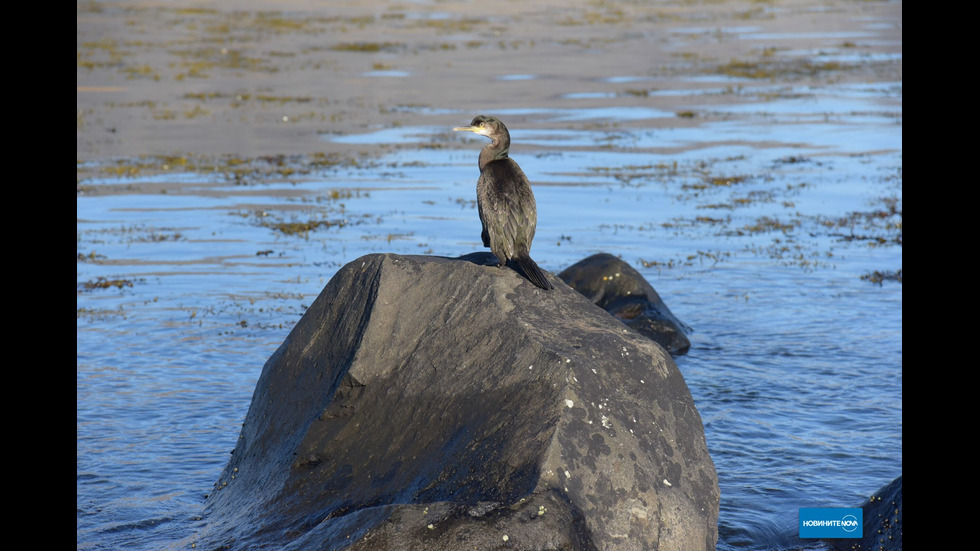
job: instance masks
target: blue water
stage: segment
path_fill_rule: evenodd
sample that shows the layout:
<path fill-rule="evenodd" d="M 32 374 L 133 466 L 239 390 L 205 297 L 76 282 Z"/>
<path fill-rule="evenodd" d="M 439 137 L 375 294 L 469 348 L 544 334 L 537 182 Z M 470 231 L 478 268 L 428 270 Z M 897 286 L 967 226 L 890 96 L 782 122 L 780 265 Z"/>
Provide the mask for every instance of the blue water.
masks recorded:
<path fill-rule="evenodd" d="M 901 82 L 786 90 L 775 99 L 689 107 L 709 117 L 693 127 L 665 128 L 655 122 L 665 114 L 641 104 L 629 108 L 518 110 L 523 122 L 512 127 L 512 155 L 534 181 L 540 219 L 532 255 L 541 266 L 555 273 L 597 251 L 616 254 L 641 271 L 679 318 L 694 328 L 690 353 L 677 359 L 702 416 L 721 488 L 719 550 L 820 548 L 795 538 L 798 508 L 855 506 L 902 472 L 902 284 L 894 281 L 868 282 L 862 275 L 901 270 L 900 215 L 850 216 L 902 205 Z M 77 549 L 160 549 L 179 542 L 184 548 L 200 525 L 203 501 L 230 455 L 262 366 L 337 269 L 362 255 L 377 252 L 457 256 L 482 249 L 475 203 L 476 158 L 483 139 L 431 125 L 323 138 L 379 146 L 376 161 L 336 167 L 288 181 L 258 179 L 241 186 L 217 176 L 177 173 L 160 177 L 85 181 L 113 191 L 77 195 Z M 268 222 L 332 220 L 303 236 L 278 233 Z M 83 283 L 121 279 L 131 284 L 87 291 Z M 432 141 L 443 148 L 417 148 Z M 473 114 L 459 113 L 460 125 Z"/>

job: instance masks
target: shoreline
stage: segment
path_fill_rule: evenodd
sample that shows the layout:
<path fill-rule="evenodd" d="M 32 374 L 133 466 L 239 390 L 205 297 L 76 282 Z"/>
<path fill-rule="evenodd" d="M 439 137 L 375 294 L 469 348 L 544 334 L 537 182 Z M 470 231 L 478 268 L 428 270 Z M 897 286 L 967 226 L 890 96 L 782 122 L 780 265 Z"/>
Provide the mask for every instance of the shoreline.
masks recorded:
<path fill-rule="evenodd" d="M 601 120 L 554 120 L 551 111 L 642 106 L 668 115 L 615 124 L 670 128 L 696 125 L 721 115 L 703 109 L 691 116 L 680 115 L 695 101 L 700 107 L 745 101 L 737 95 L 741 86 L 805 87 L 811 82 L 901 82 L 901 2 L 825 4 L 809 0 L 770 4 L 738 0 L 695 6 L 597 5 L 567 6 L 555 0 L 528 6 L 492 1 L 482 14 L 468 14 L 473 5 L 461 2 L 404 5 L 343 2 L 316 9 L 292 0 L 266 12 L 261 2 L 236 3 L 234 12 L 215 0 L 178 0 L 174 2 L 102 2 L 77 5 L 76 164 L 177 155 L 252 158 L 282 155 L 337 155 L 354 157 L 378 152 L 375 144 L 342 144 L 324 137 L 353 135 L 385 128 L 424 126 L 447 127 L 433 147 L 452 142 L 450 129 L 481 113 L 511 112 L 506 121 L 515 128 L 531 123 L 540 128 L 582 128 L 612 124 Z M 822 62 L 813 53 L 828 48 L 854 50 L 855 63 Z M 885 39 L 861 40 L 869 24 L 886 27 Z"/>

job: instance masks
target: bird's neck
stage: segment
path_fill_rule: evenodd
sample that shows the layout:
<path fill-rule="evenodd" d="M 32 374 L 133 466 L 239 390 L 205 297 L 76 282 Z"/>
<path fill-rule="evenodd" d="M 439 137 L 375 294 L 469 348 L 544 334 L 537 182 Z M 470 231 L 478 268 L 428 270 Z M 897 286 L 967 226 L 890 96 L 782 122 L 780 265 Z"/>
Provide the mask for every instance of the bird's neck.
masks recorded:
<path fill-rule="evenodd" d="M 479 159 L 479 167 L 481 172 L 485 166 L 494 161 L 502 160 L 508 158 L 509 150 L 509 143 L 502 140 L 494 140 L 493 142 L 482 149 Z"/>

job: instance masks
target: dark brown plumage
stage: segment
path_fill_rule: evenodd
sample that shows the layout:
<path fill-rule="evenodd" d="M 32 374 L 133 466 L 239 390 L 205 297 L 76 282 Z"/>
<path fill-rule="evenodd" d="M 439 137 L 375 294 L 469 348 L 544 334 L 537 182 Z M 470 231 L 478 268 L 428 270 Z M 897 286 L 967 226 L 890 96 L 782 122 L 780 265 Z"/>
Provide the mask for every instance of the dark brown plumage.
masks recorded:
<path fill-rule="evenodd" d="M 536 227 L 536 203 L 528 179 L 518 164 L 509 157 L 510 136 L 506 127 L 498 118 L 481 115 L 474 118 L 469 127 L 455 127 L 453 131 L 469 131 L 491 138 L 491 143 L 483 148 L 479 157 L 480 176 L 477 185 L 478 210 L 482 226 L 481 236 L 484 246 L 489 247 L 501 266 L 512 260 L 529 281 L 543 289 L 552 289 L 553 286 L 530 256 L 530 250 Z"/>

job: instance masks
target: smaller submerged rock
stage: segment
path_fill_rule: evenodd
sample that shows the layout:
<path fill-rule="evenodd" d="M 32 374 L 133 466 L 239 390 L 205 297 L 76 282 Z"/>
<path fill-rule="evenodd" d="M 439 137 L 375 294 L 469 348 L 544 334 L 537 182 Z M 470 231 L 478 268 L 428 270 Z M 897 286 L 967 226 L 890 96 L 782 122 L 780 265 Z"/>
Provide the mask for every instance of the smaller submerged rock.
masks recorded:
<path fill-rule="evenodd" d="M 586 258 L 557 274 L 565 283 L 630 327 L 658 343 L 673 356 L 683 355 L 690 349 L 690 342 L 686 334 L 693 330 L 675 317 L 652 286 L 638 271 L 622 260 L 610 254 L 600 253 Z"/>
<path fill-rule="evenodd" d="M 902 525 L 903 493 L 902 476 L 900 476 L 873 494 L 861 507 L 863 511 L 863 530 L 864 534 L 862 540 L 848 539 L 836 539 L 824 540 L 836 551 L 868 550 L 881 551 L 901 551 L 903 546 L 902 539 Z"/>

